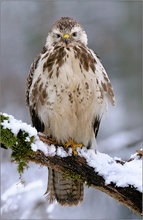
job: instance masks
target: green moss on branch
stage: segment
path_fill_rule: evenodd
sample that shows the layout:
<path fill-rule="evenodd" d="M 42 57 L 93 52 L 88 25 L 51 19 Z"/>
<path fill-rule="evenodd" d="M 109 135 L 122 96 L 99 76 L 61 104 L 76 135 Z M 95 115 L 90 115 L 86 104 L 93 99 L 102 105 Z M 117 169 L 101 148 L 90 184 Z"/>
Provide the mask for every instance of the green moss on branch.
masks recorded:
<path fill-rule="evenodd" d="M 12 149 L 12 153 L 11 156 L 12 160 L 18 164 L 17 169 L 20 174 L 22 174 L 23 173 L 25 168 L 28 168 L 28 164 L 27 159 L 33 152 L 31 148 L 31 143 L 33 142 L 34 138 L 35 137 L 30 137 L 28 133 L 20 129 L 16 136 L 9 128 L 5 128 L 3 125 L 3 122 L 6 121 L 10 124 L 9 117 L 4 115 L 1 112 L 0 117 L 1 118 L 0 125 L 1 132 L 0 141 L 1 143 L 3 148 L 10 148 Z"/>

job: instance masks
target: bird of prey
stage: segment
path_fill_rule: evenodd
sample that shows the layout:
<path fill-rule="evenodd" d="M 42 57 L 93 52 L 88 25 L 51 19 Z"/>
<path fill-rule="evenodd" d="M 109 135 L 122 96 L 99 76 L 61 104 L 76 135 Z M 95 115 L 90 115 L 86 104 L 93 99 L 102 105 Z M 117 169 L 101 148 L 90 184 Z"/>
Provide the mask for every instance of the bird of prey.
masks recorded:
<path fill-rule="evenodd" d="M 71 146 L 75 154 L 76 148 L 84 146 L 88 149 L 96 147 L 96 138 L 98 131 L 101 118 L 103 113 L 107 111 L 108 101 L 114 106 L 115 100 L 113 89 L 106 72 L 99 58 L 87 45 L 87 37 L 86 33 L 80 24 L 74 19 L 67 17 L 63 17 L 54 23 L 50 30 L 46 39 L 46 42 L 41 53 L 35 58 L 31 66 L 27 80 L 26 101 L 29 108 L 33 126 L 35 126 L 38 132 L 42 132 L 48 137 L 55 139 L 59 145 L 61 144 L 67 147 Z M 66 178 L 63 173 L 49 168 L 48 183 L 47 191 L 49 200 L 51 203 L 56 199 L 59 204 L 73 206 L 71 205 L 76 205 L 83 200 L 83 183 L 79 180 L 75 180 L 71 178 Z"/>

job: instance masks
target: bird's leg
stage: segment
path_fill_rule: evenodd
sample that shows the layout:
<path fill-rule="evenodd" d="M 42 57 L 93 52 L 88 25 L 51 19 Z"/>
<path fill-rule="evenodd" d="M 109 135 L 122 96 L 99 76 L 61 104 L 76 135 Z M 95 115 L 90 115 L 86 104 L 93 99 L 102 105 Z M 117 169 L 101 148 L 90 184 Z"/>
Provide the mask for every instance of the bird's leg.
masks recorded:
<path fill-rule="evenodd" d="M 78 155 L 77 154 L 76 148 L 79 147 L 80 147 L 80 148 L 84 145 L 76 143 L 73 139 L 69 139 L 68 142 L 65 143 L 65 147 L 71 147 L 74 155 Z"/>

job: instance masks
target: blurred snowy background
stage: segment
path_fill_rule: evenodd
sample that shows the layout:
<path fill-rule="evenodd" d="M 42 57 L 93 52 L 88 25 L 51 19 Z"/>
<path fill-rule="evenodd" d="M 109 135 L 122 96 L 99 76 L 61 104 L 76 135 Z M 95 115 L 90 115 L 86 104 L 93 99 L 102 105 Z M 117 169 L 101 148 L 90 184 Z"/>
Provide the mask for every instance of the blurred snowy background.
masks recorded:
<path fill-rule="evenodd" d="M 49 29 L 53 22 L 63 16 L 67 16 L 75 18 L 82 24 L 88 35 L 88 44 L 101 58 L 113 85 L 116 97 L 116 105 L 115 109 L 109 108 L 108 116 L 104 116 L 100 128 L 98 139 L 98 150 L 107 153 L 112 156 L 120 157 L 125 160 L 129 158 L 135 151 L 141 147 L 142 138 L 141 117 L 141 95 L 142 55 L 141 29 L 142 11 L 142 1 L 103 1 L 87 0 L 77 1 L 72 0 L 42 1 L 1 1 L 1 89 L 1 111 L 12 115 L 16 118 L 31 124 L 28 110 L 25 104 L 25 91 L 26 79 L 32 60 L 41 50 L 44 44 Z M 47 169 L 31 163 L 29 169 L 25 171 L 22 177 L 25 182 L 24 186 L 20 183 L 18 174 L 16 170 L 16 165 L 10 162 L 10 152 L 2 149 L 1 154 L 1 219 L 140 219 L 140 217 L 108 196 L 92 188 L 85 187 L 85 194 L 83 203 L 76 207 L 62 207 L 56 204 L 52 205 L 48 204 L 43 195 L 46 189 L 47 181 Z"/>

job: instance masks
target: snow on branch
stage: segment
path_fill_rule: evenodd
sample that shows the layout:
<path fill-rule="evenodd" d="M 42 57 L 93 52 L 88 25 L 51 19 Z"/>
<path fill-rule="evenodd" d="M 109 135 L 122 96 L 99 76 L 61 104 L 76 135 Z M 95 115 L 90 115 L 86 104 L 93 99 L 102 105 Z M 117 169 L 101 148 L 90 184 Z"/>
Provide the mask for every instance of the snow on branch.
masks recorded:
<path fill-rule="evenodd" d="M 77 155 L 72 155 L 72 148 L 65 148 L 64 146 L 60 146 L 53 140 L 44 136 L 43 134 L 38 134 L 36 129 L 27 124 L 15 119 L 13 116 L 1 113 L 1 124 L 0 122 L 1 130 L 1 136 L 0 140 L 2 148 L 11 148 L 12 152 L 11 156 L 14 162 L 18 163 L 18 172 L 21 174 L 24 170 L 25 167 L 28 167 L 28 162 L 32 161 L 32 162 L 46 166 L 54 169 L 63 171 L 67 175 L 71 178 L 80 178 L 83 182 L 83 183 L 93 187 L 109 195 L 118 201 L 125 205 L 136 213 L 141 215 L 142 209 L 142 161 L 143 151 L 139 150 L 126 162 L 118 158 L 113 158 L 106 154 L 98 152 L 95 153 L 95 151 L 90 149 L 82 148 L 77 148 Z"/>

